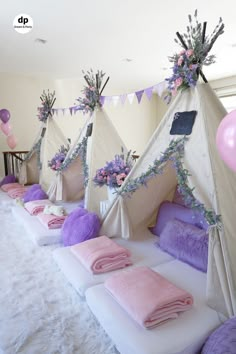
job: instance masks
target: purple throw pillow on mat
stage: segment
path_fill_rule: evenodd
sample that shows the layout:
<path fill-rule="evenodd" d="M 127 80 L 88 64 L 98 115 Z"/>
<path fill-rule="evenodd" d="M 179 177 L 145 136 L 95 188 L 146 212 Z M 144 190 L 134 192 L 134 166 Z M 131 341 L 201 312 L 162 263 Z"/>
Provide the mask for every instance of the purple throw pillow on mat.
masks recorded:
<path fill-rule="evenodd" d="M 160 240 L 159 244 L 160 248 L 176 258 L 182 261 L 203 272 L 207 272 L 208 254 L 208 236 L 204 230 L 190 224 L 174 219 L 168 222 L 162 231 L 160 235 Z"/>
<path fill-rule="evenodd" d="M 6 176 L 2 179 L 0 183 L 0 187 L 5 184 L 14 183 L 18 182 L 17 181 L 16 177 L 13 175 L 8 175 Z"/>
<path fill-rule="evenodd" d="M 48 195 L 42 190 L 40 185 L 38 184 L 34 184 L 36 185 L 32 185 L 25 193 L 23 197 L 24 204 L 25 203 L 31 201 L 37 200 L 41 200 L 48 199 Z"/>
<path fill-rule="evenodd" d="M 201 354 L 236 354 L 236 317 L 232 317 L 232 318 L 228 320 L 215 330 L 209 337 L 204 345 L 202 349 Z"/>
<path fill-rule="evenodd" d="M 76 208 L 73 212 L 69 214 L 64 223 L 62 227 L 62 238 L 64 246 L 71 246 L 78 243 L 97 237 L 101 226 L 99 218 L 95 213 L 88 212 L 86 209 L 80 208 Z"/>
<path fill-rule="evenodd" d="M 184 207 L 184 206 L 167 201 L 165 201 L 161 203 L 157 216 L 156 222 L 155 226 L 150 228 L 150 231 L 154 234 L 158 236 L 160 236 L 160 235 L 164 228 L 166 224 L 169 220 L 176 219 L 196 226 L 205 230 L 209 229 L 208 228 L 208 225 L 205 219 L 198 211 L 188 208 Z"/>

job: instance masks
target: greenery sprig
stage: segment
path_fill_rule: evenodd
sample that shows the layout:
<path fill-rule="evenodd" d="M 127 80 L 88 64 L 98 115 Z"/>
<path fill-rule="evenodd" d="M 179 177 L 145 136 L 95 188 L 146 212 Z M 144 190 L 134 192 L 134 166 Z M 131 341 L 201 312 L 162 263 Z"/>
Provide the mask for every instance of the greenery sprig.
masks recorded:
<path fill-rule="evenodd" d="M 73 161 L 79 156 L 80 156 L 82 163 L 84 178 L 84 185 L 86 186 L 88 182 L 88 166 L 86 161 L 87 151 L 87 137 L 84 137 L 82 141 L 76 145 L 71 155 L 64 160 L 61 165 L 57 170 L 58 172 L 66 170 Z"/>
<path fill-rule="evenodd" d="M 172 140 L 169 145 L 167 149 L 162 153 L 160 158 L 153 161 L 152 165 L 149 166 L 146 172 L 144 172 L 138 177 L 134 179 L 130 179 L 118 190 L 116 192 L 123 197 L 127 196 L 131 196 L 134 192 L 142 186 L 147 186 L 148 181 L 152 178 L 158 175 L 163 174 L 163 170 L 165 165 L 168 161 L 173 161 L 173 166 L 176 170 L 178 185 L 178 189 L 183 198 L 185 205 L 191 208 L 198 210 L 205 218 L 210 225 L 214 225 L 220 222 L 220 216 L 215 214 L 215 212 L 206 208 L 203 203 L 201 203 L 194 197 L 193 192 L 194 188 L 191 189 L 188 184 L 188 177 L 191 175 L 187 169 L 183 165 L 182 160 L 184 156 L 184 144 L 189 139 L 185 136 L 176 140 Z"/>

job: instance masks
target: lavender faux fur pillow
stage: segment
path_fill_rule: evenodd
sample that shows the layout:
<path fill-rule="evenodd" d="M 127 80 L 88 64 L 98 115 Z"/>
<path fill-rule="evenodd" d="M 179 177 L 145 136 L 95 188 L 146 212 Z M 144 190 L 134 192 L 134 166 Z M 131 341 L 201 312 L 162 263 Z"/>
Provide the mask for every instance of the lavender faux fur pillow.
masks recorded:
<path fill-rule="evenodd" d="M 171 255 L 184 262 L 203 272 L 207 272 L 208 254 L 208 236 L 205 231 L 195 226 L 181 221 L 176 219 L 168 221 L 160 235 L 160 240 L 159 245 L 161 249 L 165 251 Z"/>
<path fill-rule="evenodd" d="M 17 181 L 16 177 L 13 175 L 8 175 L 6 176 L 2 179 L 0 183 L 0 187 L 5 184 L 12 183 L 16 183 Z"/>
<path fill-rule="evenodd" d="M 37 200 L 41 200 L 48 199 L 48 195 L 42 190 L 40 185 L 38 184 L 34 184 L 26 191 L 23 197 L 24 204 L 25 203 L 31 201 Z"/>
<path fill-rule="evenodd" d="M 85 208 L 76 208 L 73 212 L 69 214 L 64 223 L 62 229 L 62 238 L 64 246 L 71 246 L 78 243 L 97 237 L 101 226 L 99 218 L 95 213 L 88 212 Z"/>
<path fill-rule="evenodd" d="M 208 225 L 204 217 L 196 210 L 191 209 L 168 201 L 165 201 L 161 203 L 157 216 L 156 223 L 155 227 L 150 228 L 150 231 L 154 234 L 158 236 L 160 236 L 160 235 L 164 228 L 167 222 L 173 219 L 177 219 L 184 222 L 194 225 L 202 229 L 206 230 L 208 229 Z"/>
<path fill-rule="evenodd" d="M 219 327 L 210 335 L 205 344 L 201 352 L 201 354 L 236 354 L 236 317 L 232 317 L 231 319 L 227 320 L 224 324 Z"/>

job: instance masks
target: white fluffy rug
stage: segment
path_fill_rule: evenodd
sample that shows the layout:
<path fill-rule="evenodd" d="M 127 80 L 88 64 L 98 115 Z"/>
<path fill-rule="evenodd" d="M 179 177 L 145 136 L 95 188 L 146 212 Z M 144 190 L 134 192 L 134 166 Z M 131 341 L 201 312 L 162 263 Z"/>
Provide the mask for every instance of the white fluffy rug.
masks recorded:
<path fill-rule="evenodd" d="M 67 282 L 52 258 L 51 251 L 56 246 L 41 247 L 35 246 L 26 235 L 24 229 L 12 217 L 9 207 L 0 205 L 0 291 L 0 347 L 4 354 L 14 354 L 18 353 L 27 354 L 113 354 L 117 352 L 109 338 L 92 315 L 87 305 Z"/>

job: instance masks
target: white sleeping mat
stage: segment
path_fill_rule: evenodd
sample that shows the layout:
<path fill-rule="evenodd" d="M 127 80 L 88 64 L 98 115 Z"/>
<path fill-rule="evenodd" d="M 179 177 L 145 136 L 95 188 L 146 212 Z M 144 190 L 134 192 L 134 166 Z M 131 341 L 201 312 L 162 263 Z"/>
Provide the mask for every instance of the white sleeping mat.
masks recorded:
<path fill-rule="evenodd" d="M 39 221 L 36 216 L 30 215 L 23 207 L 19 206 L 12 207 L 12 213 L 15 218 L 22 224 L 29 235 L 33 242 L 40 246 L 43 246 L 61 242 L 61 229 L 48 229 L 43 225 Z M 68 214 L 77 207 L 78 203 L 57 203 L 63 206 Z"/>
<path fill-rule="evenodd" d="M 178 318 L 167 322 L 153 329 L 145 329 L 135 322 L 106 290 L 103 284 L 98 285 L 88 289 L 86 292 L 86 300 L 91 310 L 112 340 L 121 354 L 197 354 L 208 336 L 214 329 L 220 325 L 220 321 L 216 312 L 207 306 L 205 294 L 206 290 L 206 274 L 202 273 L 179 261 L 175 260 L 152 268 L 165 277 L 176 285 L 184 289 L 192 294 L 194 299 L 194 305 L 192 309 L 180 314 Z"/>
<path fill-rule="evenodd" d="M 70 250 L 69 246 L 64 248 L 58 248 L 53 251 L 53 257 L 61 270 L 67 279 L 78 293 L 83 297 L 86 290 L 90 287 L 103 282 L 112 274 L 122 271 L 122 269 L 117 270 L 100 274 L 92 274 L 84 267 Z M 120 245 L 125 247 L 131 251 L 131 257 L 133 264 L 125 269 L 133 267 L 145 265 L 150 267 L 159 264 L 174 260 L 171 256 L 157 248 L 154 243 L 157 241 L 157 237 L 152 235 L 152 237 L 150 232 L 147 232 L 143 240 L 135 241 L 131 241 L 118 238 L 112 238 Z"/>

